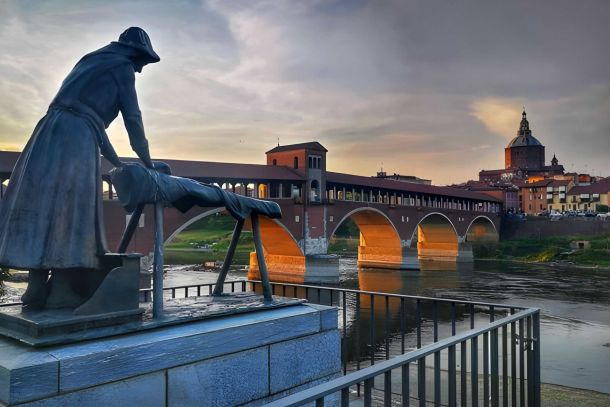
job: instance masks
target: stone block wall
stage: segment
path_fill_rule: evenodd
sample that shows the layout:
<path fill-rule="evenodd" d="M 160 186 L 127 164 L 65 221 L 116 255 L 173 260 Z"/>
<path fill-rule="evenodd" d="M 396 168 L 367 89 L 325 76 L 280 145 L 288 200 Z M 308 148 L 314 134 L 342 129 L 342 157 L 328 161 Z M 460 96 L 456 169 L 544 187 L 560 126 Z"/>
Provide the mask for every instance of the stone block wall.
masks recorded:
<path fill-rule="evenodd" d="M 337 313 L 335 308 L 312 305 L 298 305 L 289 307 L 196 322 L 144 332 L 49 348 L 36 349 L 0 338 L 0 406 L 49 407 L 74 405 L 83 406 L 124 406 L 128 405 L 163 406 L 258 406 L 339 376 L 341 371 L 340 336 L 337 327 Z"/>

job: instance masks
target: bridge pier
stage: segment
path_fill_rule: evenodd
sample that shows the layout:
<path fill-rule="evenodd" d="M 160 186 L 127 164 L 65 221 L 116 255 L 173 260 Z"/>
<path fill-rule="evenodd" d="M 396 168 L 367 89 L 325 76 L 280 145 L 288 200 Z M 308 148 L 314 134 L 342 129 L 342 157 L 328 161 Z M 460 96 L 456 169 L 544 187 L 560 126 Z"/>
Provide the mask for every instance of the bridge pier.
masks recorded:
<path fill-rule="evenodd" d="M 400 268 L 402 270 L 419 270 L 420 268 L 417 249 L 418 248 L 412 247 L 409 244 L 402 247 L 402 260 Z"/>
<path fill-rule="evenodd" d="M 473 252 L 472 247 L 472 243 L 466 242 L 464 238 L 460 238 L 460 242 L 458 246 L 458 255 L 456 261 L 463 263 L 473 262 L 474 260 Z"/>
<path fill-rule="evenodd" d="M 267 264 L 269 275 L 271 281 L 304 284 L 334 284 L 339 282 L 339 256 L 327 254 L 315 254 L 303 256 L 297 256 L 270 254 L 265 254 L 265 259 Z M 248 279 L 260 280 L 260 275 L 256 253 L 252 252 L 250 255 L 250 262 L 248 274 Z"/>
<path fill-rule="evenodd" d="M 434 242 L 426 241 L 417 243 L 418 259 L 422 261 L 461 262 L 472 262 L 473 260 L 472 244 L 465 241 L 465 239 L 458 237 L 458 242 Z"/>

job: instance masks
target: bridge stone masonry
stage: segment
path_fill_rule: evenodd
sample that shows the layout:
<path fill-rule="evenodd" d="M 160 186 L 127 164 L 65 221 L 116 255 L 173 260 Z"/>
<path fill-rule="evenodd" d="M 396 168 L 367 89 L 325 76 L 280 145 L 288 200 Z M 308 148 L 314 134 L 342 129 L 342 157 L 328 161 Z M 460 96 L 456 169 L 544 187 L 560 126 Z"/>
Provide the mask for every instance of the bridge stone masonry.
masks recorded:
<path fill-rule="evenodd" d="M 490 196 L 465 190 L 372 177 L 330 172 L 326 170 L 326 149 L 317 142 L 278 146 L 268 151 L 266 165 L 166 160 L 174 174 L 213 184 L 236 193 L 277 202 L 282 210 L 283 218 L 278 220 L 261 219 L 261 232 L 267 265 L 272 281 L 303 283 L 334 282 L 338 280 L 338 256 L 328 255 L 328 246 L 338 227 L 348 219 L 352 220 L 360 230 L 360 242 L 358 250 L 358 266 L 403 269 L 418 269 L 421 261 L 472 262 L 472 244 L 499 240 L 501 202 Z M 116 248 L 129 218 L 116 198 L 109 176 L 110 164 L 102 160 L 104 191 L 104 216 L 107 240 L 111 251 Z M 193 222 L 223 211 L 223 208 L 205 208 L 195 207 L 184 214 L 170 207 L 165 209 L 164 233 L 167 243 Z M 153 208 L 147 206 L 128 251 L 149 254 L 153 251 Z M 0 150 L 0 197 L 19 154 Z M 250 278 L 258 278 L 258 266 L 254 252 L 250 257 Z M 136 161 L 125 157 L 122 161 Z"/>

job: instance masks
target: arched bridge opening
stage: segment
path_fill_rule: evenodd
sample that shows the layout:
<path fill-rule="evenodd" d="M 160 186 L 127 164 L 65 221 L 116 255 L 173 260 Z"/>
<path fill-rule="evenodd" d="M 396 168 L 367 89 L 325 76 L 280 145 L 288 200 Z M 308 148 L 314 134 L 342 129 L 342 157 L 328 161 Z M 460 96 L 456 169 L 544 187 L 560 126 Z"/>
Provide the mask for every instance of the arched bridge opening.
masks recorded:
<path fill-rule="evenodd" d="M 305 258 L 300 247 L 290 232 L 277 220 L 273 220 L 260 215 L 260 230 L 265 259 L 271 281 L 303 283 L 305 272 Z M 251 223 L 248 219 L 244 225 L 244 230 L 240 239 L 240 243 L 245 239 L 247 244 L 241 246 L 248 251 L 245 261 L 249 264 L 248 278 L 259 280 L 260 276 L 256 252 L 250 250 L 253 246 L 251 242 Z M 188 229 L 198 222 L 211 216 L 217 216 L 230 217 L 224 208 L 215 208 L 199 214 L 186 221 L 171 233 L 166 240 L 167 246 L 172 247 L 170 243 L 184 231 Z M 231 218 L 231 228 L 225 227 L 220 233 L 225 237 L 229 238 L 235 223 Z M 239 246 L 235 257 L 239 259 Z"/>
<path fill-rule="evenodd" d="M 358 257 L 358 266 L 363 267 L 388 268 L 400 268 L 402 261 L 402 253 L 400 237 L 394 225 L 387 216 L 377 209 L 365 207 L 353 211 L 344 216 L 332 232 L 330 237 L 334 236 L 339 226 L 344 223 L 347 219 L 351 219 L 358 228 L 359 232 Z"/>
<path fill-rule="evenodd" d="M 459 246 L 458 235 L 455 227 L 449 218 L 443 214 L 434 212 L 427 215 L 419 222 L 414 232 L 414 236 L 417 240 L 418 257 L 420 261 L 424 260 L 445 261 L 456 261 L 459 253 Z"/>
<path fill-rule="evenodd" d="M 499 241 L 499 234 L 493 222 L 487 216 L 478 216 L 469 224 L 466 234 L 466 241 L 473 244 L 484 244 L 495 243 Z"/>
<path fill-rule="evenodd" d="M 277 220 L 261 216 L 259 223 L 260 227 L 265 260 L 271 281 L 295 283 L 304 283 L 306 267 L 305 258 L 302 251 L 297 242 L 289 231 Z M 252 252 L 250 255 L 248 279 L 260 279 L 260 275 L 256 253 Z M 251 228 L 250 222 L 246 222 L 246 227 Z"/>

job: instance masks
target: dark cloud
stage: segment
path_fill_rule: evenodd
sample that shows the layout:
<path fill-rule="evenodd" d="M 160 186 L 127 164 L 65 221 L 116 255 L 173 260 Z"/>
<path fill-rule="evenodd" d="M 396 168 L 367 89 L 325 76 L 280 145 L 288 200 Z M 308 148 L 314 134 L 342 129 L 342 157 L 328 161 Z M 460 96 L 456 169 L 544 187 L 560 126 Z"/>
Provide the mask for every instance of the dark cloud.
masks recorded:
<path fill-rule="evenodd" d="M 503 167 L 503 148 L 518 127 L 520 106 L 526 104 L 536 136 L 546 145 L 549 159 L 555 151 L 562 162 L 610 175 L 608 160 L 610 128 L 610 24 L 610 4 L 605 0 L 572 2 L 563 0 L 492 2 L 486 0 L 454 2 L 386 0 L 236 1 L 82 1 L 54 0 L 42 2 L 17 0 L 0 2 L 0 77 L 0 145 L 22 144 L 69 69 L 81 55 L 114 39 L 126 26 L 139 25 L 147 29 L 163 61 L 147 68 L 137 81 L 142 110 L 155 155 L 262 163 L 264 151 L 280 137 L 282 144 L 317 139 L 330 149 L 331 168 L 371 175 L 382 160 L 389 171 L 414 173 L 441 183 L 475 177 L 479 169 Z M 109 132 L 123 153 L 130 153 L 121 124 L 115 123 Z"/>

